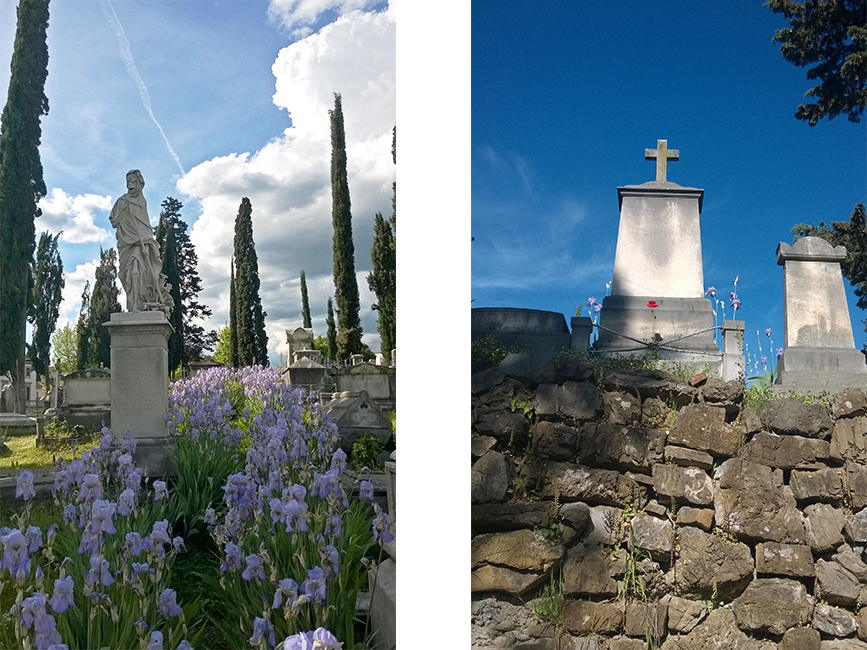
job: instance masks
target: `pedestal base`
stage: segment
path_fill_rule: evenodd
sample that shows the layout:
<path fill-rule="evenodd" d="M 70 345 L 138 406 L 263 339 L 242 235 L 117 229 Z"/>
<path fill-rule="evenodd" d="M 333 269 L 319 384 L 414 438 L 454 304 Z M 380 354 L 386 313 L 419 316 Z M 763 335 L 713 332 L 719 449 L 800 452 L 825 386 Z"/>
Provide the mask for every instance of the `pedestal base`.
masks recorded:
<path fill-rule="evenodd" d="M 647 352 L 658 353 L 658 358 L 677 362 L 718 363 L 721 359 L 720 349 L 714 341 L 712 328 L 714 323 L 711 302 L 705 298 L 661 298 L 611 295 L 604 299 L 600 317 L 598 339 L 593 346 L 593 352 L 619 354 L 625 356 L 641 356 Z M 659 335 L 656 347 L 651 348 L 646 345 L 653 341 Z M 651 309 L 648 305 L 652 301 L 658 305 Z"/>
<path fill-rule="evenodd" d="M 173 467 L 166 454 L 167 445 L 171 444 L 165 417 L 168 407 L 168 365 L 167 344 L 172 328 L 161 311 L 112 313 L 110 322 L 104 324 L 111 334 L 111 421 L 113 434 L 120 437 L 128 430 L 137 442 L 136 463 L 142 467 L 149 467 L 150 477 L 163 476 Z"/>
<path fill-rule="evenodd" d="M 830 348 L 796 347 L 787 347 L 778 362 L 778 376 L 774 387 L 780 392 L 809 392 L 814 394 L 825 392 L 836 394 L 850 388 L 867 388 L 867 367 L 864 356 L 861 352 L 853 348 Z"/>

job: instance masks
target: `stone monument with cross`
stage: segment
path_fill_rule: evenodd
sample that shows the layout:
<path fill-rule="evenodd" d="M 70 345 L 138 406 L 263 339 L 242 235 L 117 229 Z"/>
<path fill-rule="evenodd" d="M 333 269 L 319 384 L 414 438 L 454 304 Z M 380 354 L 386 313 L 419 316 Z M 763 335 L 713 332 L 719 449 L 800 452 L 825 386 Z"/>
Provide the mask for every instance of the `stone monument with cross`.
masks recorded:
<path fill-rule="evenodd" d="M 656 179 L 642 184 L 618 187 L 620 219 L 611 292 L 603 301 L 599 324 L 599 336 L 593 347 L 595 352 L 640 356 L 650 350 L 661 359 L 715 366 L 721 362 L 721 354 L 713 335 L 714 320 L 711 302 L 704 295 L 700 223 L 704 190 L 681 186 L 667 180 L 667 162 L 679 160 L 679 150 L 667 148 L 667 140 L 658 140 L 656 149 L 646 149 L 644 159 L 656 161 Z"/>

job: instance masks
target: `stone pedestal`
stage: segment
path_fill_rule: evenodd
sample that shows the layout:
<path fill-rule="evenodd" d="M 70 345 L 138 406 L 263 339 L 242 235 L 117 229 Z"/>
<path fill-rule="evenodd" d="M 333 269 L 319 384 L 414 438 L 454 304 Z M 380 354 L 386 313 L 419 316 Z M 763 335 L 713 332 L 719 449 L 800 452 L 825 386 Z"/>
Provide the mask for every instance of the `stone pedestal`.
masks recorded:
<path fill-rule="evenodd" d="M 662 179 L 638 185 L 619 187 L 618 194 L 621 211 L 611 295 L 603 300 L 599 324 L 599 337 L 593 347 L 595 352 L 640 355 L 649 350 L 661 359 L 683 363 L 720 364 L 721 355 L 713 336 L 713 305 L 704 295 L 700 227 L 699 219 L 704 190 L 680 186 Z"/>
<path fill-rule="evenodd" d="M 113 435 L 121 436 L 128 429 L 137 442 L 135 461 L 141 467 L 147 467 L 151 477 L 172 475 L 175 470 L 166 452 L 174 446 L 173 438 L 169 437 L 165 415 L 168 409 L 168 363 L 167 342 L 173 329 L 161 311 L 112 313 L 110 322 L 104 324 L 111 336 L 111 418 Z"/>
<path fill-rule="evenodd" d="M 777 250 L 777 264 L 784 266 L 785 340 L 784 354 L 779 358 L 777 383 L 784 390 L 837 393 L 849 388 L 867 388 L 867 367 L 862 353 L 855 348 L 854 340 L 840 264 L 846 257 L 845 246 L 832 247 L 826 240 L 816 237 L 804 237 L 791 245 L 780 243 Z"/>
<path fill-rule="evenodd" d="M 723 343 L 723 361 L 721 375 L 722 380 L 728 381 L 745 378 L 745 361 L 743 341 L 745 328 L 745 321 L 727 320 L 723 323 L 722 333 Z"/>
<path fill-rule="evenodd" d="M 593 328 L 592 318 L 576 316 L 571 318 L 571 333 L 570 350 L 585 353 L 587 352 L 590 346 L 590 339 Z"/>

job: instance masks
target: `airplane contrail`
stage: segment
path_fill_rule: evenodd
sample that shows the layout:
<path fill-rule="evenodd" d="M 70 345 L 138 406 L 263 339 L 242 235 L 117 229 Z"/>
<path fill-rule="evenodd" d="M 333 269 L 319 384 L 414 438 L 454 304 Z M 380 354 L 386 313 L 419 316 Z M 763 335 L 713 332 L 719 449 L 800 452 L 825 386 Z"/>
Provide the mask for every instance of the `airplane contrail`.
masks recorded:
<path fill-rule="evenodd" d="M 120 47 L 120 54 L 129 75 L 139 92 L 144 107 L 157 127 L 164 140 L 169 152 L 178 166 L 182 176 L 186 173 L 179 158 L 173 149 L 162 127 L 154 114 L 148 90 L 138 71 L 132 56 L 130 44 L 119 20 L 109 0 L 100 0 L 101 7 L 109 21 L 116 36 Z"/>

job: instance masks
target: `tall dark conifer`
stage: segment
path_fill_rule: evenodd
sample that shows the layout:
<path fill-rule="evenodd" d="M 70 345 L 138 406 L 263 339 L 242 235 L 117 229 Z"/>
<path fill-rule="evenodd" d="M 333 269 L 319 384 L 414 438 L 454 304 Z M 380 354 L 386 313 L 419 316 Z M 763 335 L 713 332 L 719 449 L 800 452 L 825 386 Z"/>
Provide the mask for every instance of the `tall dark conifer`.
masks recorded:
<path fill-rule="evenodd" d="M 230 276 L 230 312 L 229 333 L 230 339 L 229 352 L 230 366 L 235 368 L 239 367 L 238 340 L 238 327 L 237 306 L 234 268 L 235 264 L 233 256 L 231 263 Z"/>
<path fill-rule="evenodd" d="M 6 103 L 0 118 L 0 307 L 0 373 L 10 371 L 15 389 L 12 407 L 18 412 L 24 412 L 25 402 L 24 368 L 26 325 L 31 257 L 35 246 L 35 218 L 41 214 L 36 202 L 46 194 L 42 165 L 38 149 L 41 139 L 41 116 L 47 115 L 49 107 L 44 88 L 47 77 L 48 53 L 46 35 L 49 16 L 49 0 L 20 0 L 17 11 L 17 27 L 11 63 L 11 73 Z"/>
<path fill-rule="evenodd" d="M 87 339 L 85 346 L 79 345 L 80 355 L 83 347 L 87 349 L 79 361 L 80 367 L 111 367 L 111 347 L 110 334 L 102 324 L 109 321 L 112 313 L 121 312 L 119 300 L 117 257 L 116 251 L 112 248 L 105 251 L 100 250 L 100 263 L 95 272 L 95 280 L 89 302 L 86 323 L 82 333 Z"/>
<path fill-rule="evenodd" d="M 28 319 L 33 326 L 32 341 L 29 349 L 31 360 L 36 371 L 42 377 L 46 377 L 50 363 L 51 338 L 59 316 L 59 307 L 65 282 L 63 267 L 58 248 L 59 233 L 53 236 L 46 231 L 40 235 L 32 268 L 32 285 Z"/>
<path fill-rule="evenodd" d="M 337 359 L 337 331 L 334 314 L 332 299 L 329 297 L 327 301 L 327 314 L 326 318 L 327 338 L 329 357 L 332 361 Z"/>
<path fill-rule="evenodd" d="M 387 363 L 391 362 L 391 351 L 395 348 L 396 342 L 396 261 L 394 237 L 390 225 L 378 212 L 375 217 L 374 232 L 374 239 L 371 251 L 372 270 L 367 279 L 370 290 L 376 295 L 377 301 L 372 307 L 378 314 L 378 327 L 381 343 L 381 351 Z"/>
<path fill-rule="evenodd" d="M 184 352 L 185 348 L 184 343 L 185 336 L 184 317 L 180 292 L 179 288 L 181 284 L 178 254 L 174 228 L 168 227 L 163 234 L 164 240 L 161 244 L 163 262 L 162 271 L 170 286 L 170 293 L 174 306 L 169 318 L 173 331 L 168 340 L 168 365 L 170 374 L 187 361 Z"/>
<path fill-rule="evenodd" d="M 237 332 L 238 362 L 240 366 L 253 365 L 268 366 L 267 339 L 264 323 L 265 313 L 262 309 L 259 293 L 260 285 L 257 257 L 252 233 L 252 207 L 248 197 L 243 197 L 235 223 L 234 253 L 235 301 Z"/>
<path fill-rule="evenodd" d="M 87 360 L 90 355 L 90 343 L 88 318 L 89 314 L 90 292 L 90 282 L 87 280 L 81 296 L 81 303 L 79 315 L 76 326 L 77 354 L 77 369 L 85 369 L 87 366 Z"/>
<path fill-rule="evenodd" d="M 165 257 L 167 233 L 171 230 L 174 234 L 177 263 L 178 282 L 168 279 L 172 285 L 177 284 L 179 301 L 174 308 L 181 313 L 183 350 L 182 364 L 186 367 L 190 361 L 201 360 L 203 349 L 212 349 L 216 344 L 216 331 L 206 332 L 199 322 L 212 314 L 212 310 L 198 301 L 198 295 L 202 289 L 202 282 L 197 270 L 198 258 L 187 231 L 188 226 L 181 216 L 182 203 L 172 197 L 168 197 L 163 203 L 159 223 L 156 229 L 155 238 L 159 243 Z"/>
<path fill-rule="evenodd" d="M 331 165 L 333 238 L 333 271 L 337 316 L 337 358 L 341 360 L 348 359 L 351 354 L 362 353 L 362 330 L 360 320 L 360 301 L 357 281 L 355 275 L 354 246 L 352 236 L 351 209 L 347 173 L 347 164 L 344 123 L 341 98 L 340 94 L 335 94 L 335 108 L 330 111 L 332 152 Z"/>
<path fill-rule="evenodd" d="M 306 280 L 306 275 L 304 270 L 301 270 L 300 280 L 302 303 L 302 310 L 303 328 L 312 328 L 312 323 L 308 296 L 308 292 Z"/>

